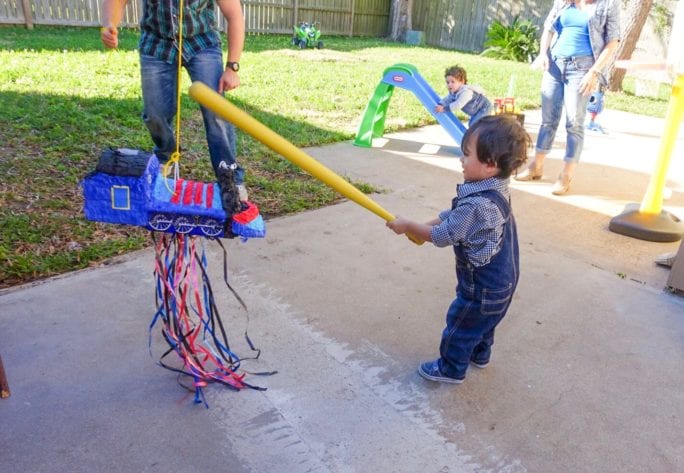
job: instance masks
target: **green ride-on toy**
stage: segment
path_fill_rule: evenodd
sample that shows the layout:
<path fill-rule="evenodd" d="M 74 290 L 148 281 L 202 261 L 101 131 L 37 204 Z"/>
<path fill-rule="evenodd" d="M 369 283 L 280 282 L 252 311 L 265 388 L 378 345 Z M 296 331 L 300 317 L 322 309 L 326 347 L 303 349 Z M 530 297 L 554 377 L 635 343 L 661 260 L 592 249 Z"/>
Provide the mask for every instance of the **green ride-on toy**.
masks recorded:
<path fill-rule="evenodd" d="M 321 31 L 316 27 L 316 23 L 302 22 L 300 24 L 293 27 L 294 31 L 294 34 L 291 41 L 292 45 L 297 46 L 301 49 L 305 49 L 309 47 L 315 47 L 319 49 L 323 48 L 323 43 L 320 39 Z"/>

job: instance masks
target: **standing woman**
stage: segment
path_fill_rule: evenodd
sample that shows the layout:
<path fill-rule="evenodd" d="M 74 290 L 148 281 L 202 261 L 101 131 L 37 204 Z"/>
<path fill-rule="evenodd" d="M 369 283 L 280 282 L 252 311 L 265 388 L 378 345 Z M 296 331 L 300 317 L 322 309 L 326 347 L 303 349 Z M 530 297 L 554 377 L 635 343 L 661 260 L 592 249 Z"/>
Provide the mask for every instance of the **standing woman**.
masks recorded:
<path fill-rule="evenodd" d="M 544 69 L 541 89 L 542 93 L 542 123 L 538 134 L 534 158 L 524 170 L 514 178 L 519 181 L 536 180 L 542 178 L 544 161 L 552 146 L 560 120 L 562 111 L 565 106 L 567 138 L 563 169 L 552 188 L 553 195 L 562 195 L 567 193 L 583 148 L 586 108 L 589 97 L 598 85 L 598 77 L 612 59 L 620 38 L 619 16 L 620 0 L 556 0 L 545 22 L 540 42 L 540 54 L 532 65 Z"/>

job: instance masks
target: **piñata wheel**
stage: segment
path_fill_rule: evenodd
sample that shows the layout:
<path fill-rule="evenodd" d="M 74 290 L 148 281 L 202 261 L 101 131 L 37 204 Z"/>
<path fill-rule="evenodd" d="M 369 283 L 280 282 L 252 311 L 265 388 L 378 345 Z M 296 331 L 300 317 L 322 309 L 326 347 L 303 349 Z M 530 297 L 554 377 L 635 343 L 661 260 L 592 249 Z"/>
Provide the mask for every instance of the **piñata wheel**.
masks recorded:
<path fill-rule="evenodd" d="M 173 222 L 172 218 L 168 215 L 160 213 L 156 213 L 149 220 L 148 224 L 153 230 L 162 232 L 169 229 Z"/>
<path fill-rule="evenodd" d="M 202 217 L 199 222 L 199 226 L 203 234 L 210 237 L 215 237 L 221 234 L 223 227 L 219 221 L 213 218 L 209 217 Z"/>
<path fill-rule="evenodd" d="M 174 222 L 174 227 L 176 232 L 182 234 L 186 234 L 192 231 L 195 227 L 195 226 L 190 217 L 186 216 L 178 216 Z"/>

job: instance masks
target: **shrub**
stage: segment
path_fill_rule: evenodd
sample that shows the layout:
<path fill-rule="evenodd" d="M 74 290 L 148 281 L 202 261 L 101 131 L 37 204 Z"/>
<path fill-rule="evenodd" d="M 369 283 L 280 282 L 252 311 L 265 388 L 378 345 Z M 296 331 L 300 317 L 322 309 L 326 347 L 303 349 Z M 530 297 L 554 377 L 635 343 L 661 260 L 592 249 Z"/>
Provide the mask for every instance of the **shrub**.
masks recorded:
<path fill-rule="evenodd" d="M 485 43 L 486 48 L 481 55 L 498 59 L 503 59 L 521 62 L 531 62 L 537 55 L 539 51 L 539 46 L 537 37 L 538 27 L 529 20 L 520 20 L 517 15 L 509 27 L 497 20 L 489 26 Z"/>

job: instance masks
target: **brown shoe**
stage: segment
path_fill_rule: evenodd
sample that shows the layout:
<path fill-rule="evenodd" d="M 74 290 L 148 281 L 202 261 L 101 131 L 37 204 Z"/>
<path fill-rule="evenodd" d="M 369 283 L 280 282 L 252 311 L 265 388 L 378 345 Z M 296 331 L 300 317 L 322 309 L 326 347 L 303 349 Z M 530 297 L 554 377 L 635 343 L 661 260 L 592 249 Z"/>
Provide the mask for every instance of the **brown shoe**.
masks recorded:
<path fill-rule="evenodd" d="M 552 187 L 551 192 L 554 195 L 564 195 L 569 191 L 570 183 L 573 179 L 567 174 L 561 172 L 559 175 L 557 180 Z"/>
<path fill-rule="evenodd" d="M 541 180 L 543 173 L 543 166 L 537 169 L 536 161 L 532 161 L 522 172 L 516 174 L 513 178 L 517 181 L 524 181 Z"/>

